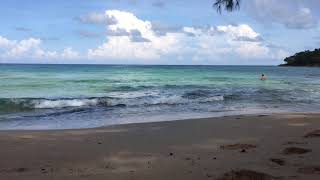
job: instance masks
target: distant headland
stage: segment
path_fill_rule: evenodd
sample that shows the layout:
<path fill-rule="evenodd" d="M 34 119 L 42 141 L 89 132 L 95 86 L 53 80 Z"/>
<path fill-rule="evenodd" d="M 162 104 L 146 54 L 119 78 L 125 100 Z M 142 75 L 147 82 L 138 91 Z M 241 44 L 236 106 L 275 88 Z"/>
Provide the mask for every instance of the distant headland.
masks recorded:
<path fill-rule="evenodd" d="M 315 51 L 309 51 L 309 50 L 302 52 L 297 53 L 294 55 L 286 58 L 283 60 L 287 63 L 279 65 L 282 66 L 305 66 L 320 67 L 320 48 L 318 49 L 313 50 Z"/>

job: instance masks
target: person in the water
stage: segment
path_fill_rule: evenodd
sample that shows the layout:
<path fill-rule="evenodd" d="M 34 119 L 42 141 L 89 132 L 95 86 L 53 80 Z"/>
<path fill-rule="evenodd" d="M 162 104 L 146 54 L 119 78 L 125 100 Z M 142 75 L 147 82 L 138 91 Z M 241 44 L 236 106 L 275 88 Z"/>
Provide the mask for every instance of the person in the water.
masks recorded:
<path fill-rule="evenodd" d="M 264 81 L 267 80 L 267 76 L 263 74 L 262 73 L 260 80 Z"/>

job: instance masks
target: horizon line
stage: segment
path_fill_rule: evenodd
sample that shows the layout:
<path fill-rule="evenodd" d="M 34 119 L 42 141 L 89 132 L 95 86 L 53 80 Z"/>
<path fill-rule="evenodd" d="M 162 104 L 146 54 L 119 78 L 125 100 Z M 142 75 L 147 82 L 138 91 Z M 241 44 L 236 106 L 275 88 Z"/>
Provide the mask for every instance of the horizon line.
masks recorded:
<path fill-rule="evenodd" d="M 235 65 L 229 64 L 231 65 L 225 64 L 226 65 L 220 64 L 199 64 L 161 64 L 114 64 L 92 63 L 93 64 L 87 63 L 49 63 L 0 63 L 0 65 L 94 65 L 100 65 L 109 66 L 107 65 L 114 66 L 278 66 L 281 64 L 277 65 L 266 65 L 260 64 L 262 65 L 249 64 L 239 65 L 233 64 Z"/>

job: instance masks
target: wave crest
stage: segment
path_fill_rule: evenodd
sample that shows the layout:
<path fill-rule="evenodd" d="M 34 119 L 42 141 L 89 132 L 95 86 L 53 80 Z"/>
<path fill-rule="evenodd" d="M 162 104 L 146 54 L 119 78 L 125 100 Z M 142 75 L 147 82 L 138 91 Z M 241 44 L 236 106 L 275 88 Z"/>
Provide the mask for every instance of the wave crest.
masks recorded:
<path fill-rule="evenodd" d="M 99 103 L 98 99 L 73 99 L 67 100 L 69 99 L 63 100 L 48 100 L 45 99 L 41 100 L 33 100 L 32 99 L 31 104 L 33 104 L 33 107 L 37 109 L 44 109 L 57 108 L 70 107 L 74 107 L 91 106 L 95 106 Z"/>

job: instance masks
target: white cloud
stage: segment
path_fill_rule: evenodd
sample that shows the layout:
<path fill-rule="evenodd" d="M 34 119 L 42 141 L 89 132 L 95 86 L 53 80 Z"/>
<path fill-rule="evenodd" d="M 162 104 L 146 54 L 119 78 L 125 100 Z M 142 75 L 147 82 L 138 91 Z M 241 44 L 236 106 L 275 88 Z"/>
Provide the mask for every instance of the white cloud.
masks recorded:
<path fill-rule="evenodd" d="M 75 19 L 82 23 L 89 24 L 112 24 L 116 23 L 115 19 L 114 19 L 111 17 L 106 16 L 106 14 L 102 13 L 98 13 L 94 12 L 94 13 L 89 14 L 85 16 L 82 16 Z"/>
<path fill-rule="evenodd" d="M 165 36 L 157 36 L 152 29 L 151 22 L 138 19 L 134 14 L 127 12 L 115 10 L 106 11 L 106 16 L 109 18 L 115 19 L 117 23 L 107 26 L 107 32 L 111 32 L 109 34 L 108 41 L 103 44 L 95 49 L 89 49 L 88 54 L 88 59 L 114 59 L 131 60 L 143 62 L 148 61 L 154 59 L 159 59 L 161 55 L 170 53 L 172 50 L 176 50 L 178 43 L 178 35 L 169 34 Z M 137 39 L 132 39 L 137 38 L 145 39 L 145 41 L 137 41 Z"/>
<path fill-rule="evenodd" d="M 233 64 L 227 58 L 231 56 L 237 56 L 240 60 L 241 58 L 250 59 L 267 59 L 272 58 L 281 60 L 283 53 L 279 53 L 280 50 L 269 48 L 258 32 L 255 32 L 248 24 L 204 27 L 182 27 L 180 31 L 176 31 L 159 34 L 153 29 L 151 21 L 145 21 L 140 19 L 130 12 L 115 10 L 108 10 L 104 13 L 106 17 L 114 19 L 117 23 L 105 26 L 108 33 L 106 42 L 94 49 L 89 49 L 88 54 L 88 58 L 92 60 L 100 59 L 100 62 L 132 63 L 152 63 L 156 64 L 168 59 L 173 59 L 169 62 L 165 62 L 174 64 L 181 60 L 188 64 L 193 63 L 201 63 L 216 64 L 216 63 Z M 133 31 L 138 32 L 138 37 L 148 40 L 146 41 L 132 41 Z"/>
<path fill-rule="evenodd" d="M 298 29 L 305 29 L 312 28 L 317 26 L 317 21 L 313 16 L 310 9 L 308 8 L 302 8 L 298 9 L 297 13 L 296 13 L 289 18 L 285 21 L 285 25 L 289 28 Z"/>
<path fill-rule="evenodd" d="M 0 48 L 4 49 L 7 48 L 12 47 L 16 42 L 15 41 L 11 41 L 1 36 L 0 37 Z"/>
<path fill-rule="evenodd" d="M 30 39 L 22 40 L 20 42 L 13 44 L 15 45 L 6 52 L 7 56 L 12 57 L 19 57 L 29 55 L 29 56 L 33 56 L 35 52 L 36 52 L 39 50 L 39 46 L 41 42 L 41 40 L 40 39 L 28 38 Z"/>
<path fill-rule="evenodd" d="M 72 48 L 67 48 L 62 51 L 64 52 L 59 53 L 55 51 L 52 51 L 46 50 L 42 47 L 42 43 L 41 39 L 34 38 L 30 38 L 19 41 L 15 40 L 11 40 L 4 37 L 0 36 L 0 59 L 25 59 L 42 60 L 46 60 L 44 61 L 59 59 L 59 58 L 66 59 L 74 59 L 79 58 L 79 56 L 78 52 L 73 51 Z M 27 63 L 29 62 L 24 62 Z"/>
<path fill-rule="evenodd" d="M 221 32 L 226 33 L 227 36 L 232 39 L 236 39 L 240 37 L 255 38 L 259 37 L 259 34 L 254 31 L 249 25 L 245 24 L 243 24 L 236 26 L 232 25 L 222 26 L 217 26 L 217 31 Z"/>
<path fill-rule="evenodd" d="M 293 29 L 308 29 L 317 27 L 317 19 L 312 13 L 311 9 L 308 7 L 306 7 L 310 1 L 292 0 L 252 0 L 252 2 L 248 2 L 247 10 L 258 20 L 264 23 L 272 24 L 277 23 L 281 24 L 288 28 Z"/>
<path fill-rule="evenodd" d="M 3 58 L 15 59 L 20 58 L 39 58 L 43 57 L 48 58 L 46 57 L 52 56 L 53 52 L 47 52 L 43 50 L 40 46 L 41 44 L 41 40 L 39 39 L 33 38 L 25 39 L 20 41 L 14 40 L 10 40 L 4 37 L 0 36 L 0 57 Z"/>
<path fill-rule="evenodd" d="M 81 21 L 88 23 L 104 23 L 106 27 L 105 34 L 107 40 L 103 43 L 82 53 L 75 51 L 72 47 L 68 47 L 59 52 L 46 49 L 41 40 L 37 38 L 30 38 L 22 40 L 11 40 L 4 37 L 0 36 L 0 60 L 12 61 L 17 60 L 30 59 L 34 62 L 70 62 L 75 63 L 79 61 L 63 61 L 66 60 L 87 60 L 80 62 L 91 63 L 99 63 L 158 64 L 240 64 L 244 63 L 249 64 L 271 64 L 280 63 L 287 53 L 280 48 L 272 47 L 262 38 L 260 34 L 247 24 L 200 27 L 160 28 L 149 21 L 140 19 L 130 12 L 115 10 L 108 10 L 103 14 L 92 14 Z"/>
<path fill-rule="evenodd" d="M 73 59 L 78 59 L 80 57 L 79 53 L 75 51 L 70 47 L 66 48 L 65 48 L 62 53 L 61 56 L 61 58 L 66 60 Z"/>
<path fill-rule="evenodd" d="M 248 58 L 252 58 L 267 57 L 269 56 L 270 58 L 270 49 L 265 46 L 260 46 L 259 44 L 255 43 L 246 43 L 235 47 L 235 52 L 236 52 L 243 57 Z"/>

